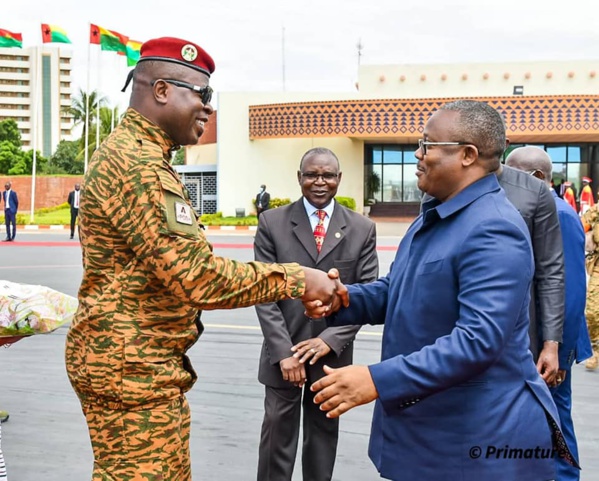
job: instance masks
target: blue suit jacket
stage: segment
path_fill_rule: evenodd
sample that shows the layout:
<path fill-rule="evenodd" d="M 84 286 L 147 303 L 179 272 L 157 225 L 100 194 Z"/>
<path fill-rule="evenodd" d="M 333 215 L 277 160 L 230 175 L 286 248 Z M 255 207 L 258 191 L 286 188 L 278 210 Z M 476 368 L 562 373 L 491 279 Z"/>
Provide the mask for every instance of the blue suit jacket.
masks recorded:
<path fill-rule="evenodd" d="M 6 209 L 6 196 L 7 192 L 6 190 L 2 192 L 2 196 L 4 203 L 4 209 L 9 211 L 16 214 L 16 213 L 18 209 L 18 197 L 16 192 L 11 190 L 10 203 L 10 208 Z"/>
<path fill-rule="evenodd" d="M 370 284 L 349 286 L 351 305 L 330 319 L 331 325 L 385 323 L 382 350 L 382 361 L 369 367 L 379 395 L 374 411 L 369 454 L 382 476 L 394 480 L 415 480 L 490 481 L 497 480 L 540 481 L 554 478 L 553 460 L 541 457 L 550 455 L 552 444 L 547 414 L 557 422 L 558 415 L 549 391 L 537 372 L 528 345 L 530 287 L 534 269 L 532 250 L 526 225 L 518 212 L 507 199 L 495 176 L 489 174 L 444 203 L 433 200 L 424 205 L 423 213 L 412 224 L 401 243 L 389 275 Z M 515 451 L 511 455 L 497 450 L 506 448 L 538 451 L 524 459 Z"/>
<path fill-rule="evenodd" d="M 585 243 L 584 231 L 580 219 L 571 206 L 557 196 L 555 191 L 550 189 L 555 200 L 561 229 L 561 233 L 563 241 L 565 270 L 565 309 L 563 333 L 563 341 L 559 348 L 559 359 L 560 369 L 570 369 L 574 361 L 581 362 L 593 355 L 585 316 L 586 292 Z"/>

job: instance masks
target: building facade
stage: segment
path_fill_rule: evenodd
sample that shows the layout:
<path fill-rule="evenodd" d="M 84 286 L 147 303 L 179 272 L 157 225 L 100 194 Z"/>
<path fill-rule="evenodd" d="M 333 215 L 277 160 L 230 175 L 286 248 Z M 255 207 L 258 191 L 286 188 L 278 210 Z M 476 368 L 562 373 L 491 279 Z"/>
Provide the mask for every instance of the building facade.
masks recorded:
<path fill-rule="evenodd" d="M 332 149 L 340 158 L 343 176 L 338 195 L 354 197 L 358 206 L 375 202 L 371 209 L 372 215 L 411 216 L 417 214 L 421 194 L 416 185 L 416 160 L 414 155 L 425 124 L 430 115 L 444 103 L 461 98 L 484 100 L 501 113 L 505 120 L 510 146 L 506 152 L 520 145 L 537 145 L 548 151 L 554 163 L 554 182 L 558 184 L 569 179 L 579 190 L 582 176 L 594 178 L 593 191 L 599 186 L 599 80 L 599 61 L 573 61 L 451 65 L 373 65 L 360 67 L 358 92 L 334 94 L 286 93 L 220 93 L 218 99 L 218 115 L 215 143 L 188 147 L 188 169 L 193 165 L 213 165 L 217 176 L 217 210 L 231 216 L 239 207 L 252 211 L 252 201 L 260 184 L 266 184 L 272 197 L 298 198 L 300 194 L 296 174 L 301 156 L 309 148 L 320 146 Z"/>
<path fill-rule="evenodd" d="M 63 110 L 71 106 L 72 87 L 71 82 L 72 53 L 54 46 L 42 46 L 23 49 L 11 48 L 0 48 L 0 121 L 14 118 L 21 133 L 22 144 L 25 149 L 37 148 L 44 156 L 50 157 L 61 140 L 72 140 L 73 119 Z"/>

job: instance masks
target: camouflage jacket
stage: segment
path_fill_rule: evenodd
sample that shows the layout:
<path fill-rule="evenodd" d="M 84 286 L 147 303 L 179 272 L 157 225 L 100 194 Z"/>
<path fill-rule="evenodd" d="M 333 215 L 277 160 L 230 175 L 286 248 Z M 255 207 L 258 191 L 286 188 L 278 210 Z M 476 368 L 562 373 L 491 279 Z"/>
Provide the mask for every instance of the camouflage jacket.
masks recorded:
<path fill-rule="evenodd" d="M 587 238 L 586 247 L 586 258 L 587 272 L 590 276 L 599 258 L 599 204 L 596 204 L 587 210 L 582 216 L 582 221 Z"/>
<path fill-rule="evenodd" d="M 67 369 L 71 381 L 80 397 L 116 408 L 164 401 L 180 395 L 192 386 L 195 376 L 184 353 L 200 337 L 196 320 L 199 309 L 229 309 L 302 296 L 304 289 L 304 273 L 298 264 L 244 263 L 215 256 L 198 223 L 184 187 L 170 163 L 170 152 L 174 145 L 165 132 L 130 108 L 121 123 L 93 156 L 83 182 L 79 214 L 84 273 L 79 293 L 79 308 L 67 337 Z"/>

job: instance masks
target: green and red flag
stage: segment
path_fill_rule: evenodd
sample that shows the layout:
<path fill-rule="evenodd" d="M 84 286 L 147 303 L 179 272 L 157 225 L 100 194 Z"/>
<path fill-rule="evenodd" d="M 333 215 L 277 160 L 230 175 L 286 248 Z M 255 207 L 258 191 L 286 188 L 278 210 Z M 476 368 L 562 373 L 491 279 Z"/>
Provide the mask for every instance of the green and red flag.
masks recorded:
<path fill-rule="evenodd" d="M 45 24 L 41 24 L 42 38 L 42 43 L 72 43 L 68 37 L 66 32 L 61 28 L 57 26 L 53 25 Z"/>
<path fill-rule="evenodd" d="M 9 48 L 13 47 L 22 48 L 22 34 L 18 33 L 14 33 L 4 29 L 0 29 L 0 47 L 4 47 Z"/>
<path fill-rule="evenodd" d="M 126 47 L 128 41 L 128 37 L 117 32 L 109 30 L 99 26 L 91 24 L 90 27 L 90 43 L 100 45 L 102 50 L 119 52 L 126 55 L 127 52 Z"/>

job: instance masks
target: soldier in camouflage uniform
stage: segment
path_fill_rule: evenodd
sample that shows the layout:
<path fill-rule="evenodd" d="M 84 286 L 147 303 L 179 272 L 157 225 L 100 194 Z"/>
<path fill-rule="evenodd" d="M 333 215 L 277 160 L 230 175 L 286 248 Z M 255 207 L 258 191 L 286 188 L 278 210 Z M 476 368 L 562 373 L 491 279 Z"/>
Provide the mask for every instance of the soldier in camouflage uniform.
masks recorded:
<path fill-rule="evenodd" d="M 593 356 L 585 364 L 587 369 L 596 370 L 599 366 L 599 259 L 599 205 L 596 204 L 585 212 L 582 216 L 583 225 L 587 234 L 587 255 L 586 259 L 587 273 L 590 276 L 587 289 L 586 315 L 590 338 L 593 346 Z"/>
<path fill-rule="evenodd" d="M 79 215 L 84 272 L 79 294 L 80 306 L 66 338 L 66 364 L 69 378 L 81 402 L 89 430 L 94 456 L 93 481 L 186 481 L 191 479 L 189 452 L 190 412 L 184 393 L 190 389 L 197 378 L 185 353 L 201 335 L 198 309 L 227 309 L 292 298 L 332 300 L 337 285 L 323 272 L 293 264 L 244 263 L 216 257 L 200 229 L 185 190 L 170 162 L 172 150 L 182 145 L 196 144 L 211 113 L 209 78 L 215 67 L 209 55 L 193 43 L 171 38 L 149 40 L 141 47 L 141 56 L 133 76 L 133 91 L 129 108 L 121 124 L 93 156 L 83 183 Z"/>

